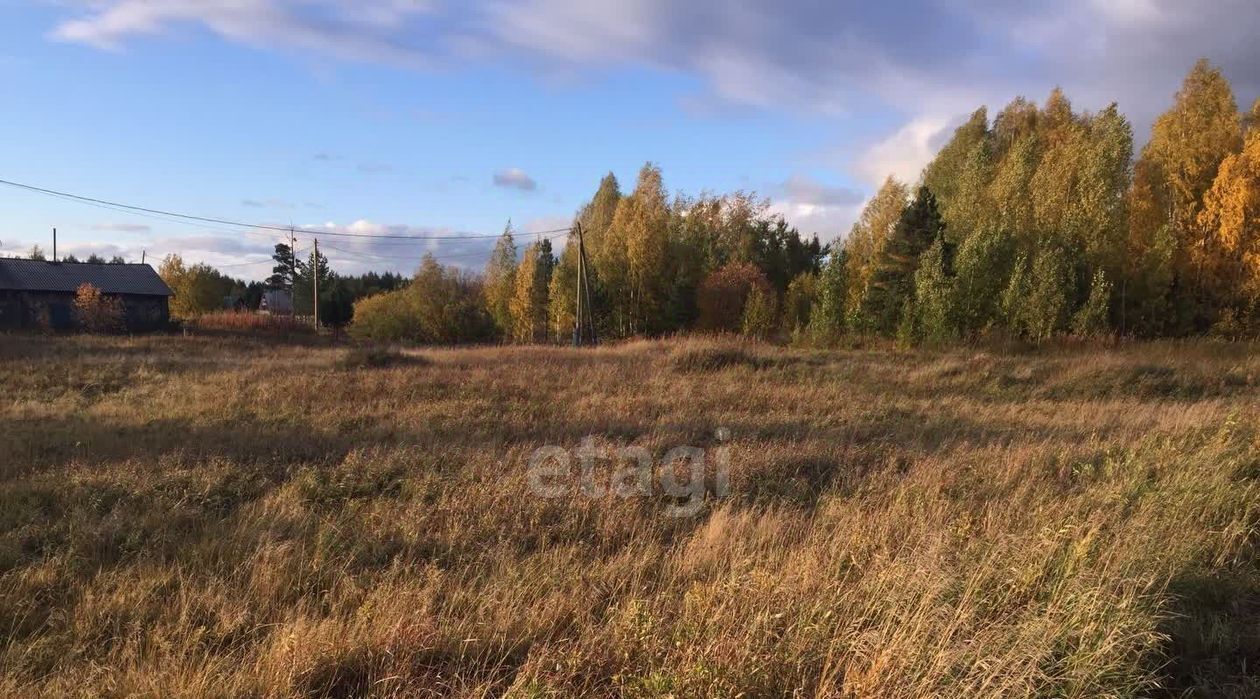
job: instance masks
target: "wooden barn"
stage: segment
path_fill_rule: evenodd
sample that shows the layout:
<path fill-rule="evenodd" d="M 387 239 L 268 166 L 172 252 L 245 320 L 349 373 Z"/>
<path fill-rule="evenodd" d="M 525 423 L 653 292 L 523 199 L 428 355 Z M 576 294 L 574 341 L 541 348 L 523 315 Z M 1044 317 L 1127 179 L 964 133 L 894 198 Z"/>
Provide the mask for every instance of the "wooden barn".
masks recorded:
<path fill-rule="evenodd" d="M 173 293 L 152 267 L 146 264 L 107 264 L 0 258 L 0 329 L 34 328 L 45 327 L 56 330 L 68 330 L 77 326 L 73 305 L 76 292 L 83 283 L 98 287 L 104 296 L 118 299 L 123 310 L 123 320 L 128 331 L 138 332 L 162 329 L 169 323 L 169 298 Z"/>

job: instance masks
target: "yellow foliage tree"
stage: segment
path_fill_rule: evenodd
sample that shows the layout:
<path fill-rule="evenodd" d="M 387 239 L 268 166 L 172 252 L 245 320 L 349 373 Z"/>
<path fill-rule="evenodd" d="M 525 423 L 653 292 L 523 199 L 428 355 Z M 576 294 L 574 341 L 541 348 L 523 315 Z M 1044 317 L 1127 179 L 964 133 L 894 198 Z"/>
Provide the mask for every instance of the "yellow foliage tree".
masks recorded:
<path fill-rule="evenodd" d="M 579 268 L 578 259 L 578 245 L 577 236 L 571 233 L 553 271 L 548 287 L 548 326 L 553 339 L 562 340 L 570 336 L 574 329 L 576 314 L 576 292 Z"/>
<path fill-rule="evenodd" d="M 527 343 L 542 341 L 546 336 L 548 301 L 548 287 L 550 280 L 550 248 L 543 249 L 538 243 L 527 246 L 515 274 L 515 287 L 509 304 L 512 321 L 512 337 L 516 342 Z"/>
<path fill-rule="evenodd" d="M 1210 272 L 1219 285 L 1229 291 L 1233 301 L 1244 306 L 1237 311 L 1255 311 L 1260 299 L 1260 132 L 1253 131 L 1248 137 L 1243 151 L 1225 158 L 1211 187 L 1205 195 L 1199 222 L 1204 232 L 1205 257 L 1214 262 Z"/>
<path fill-rule="evenodd" d="M 863 297 L 872 277 L 883 247 L 909 201 L 909 191 L 906 185 L 889 176 L 875 195 L 867 204 L 853 227 L 844 247 L 846 258 L 846 312 L 852 312 Z"/>
<path fill-rule="evenodd" d="M 500 333 L 505 336 L 512 335 L 513 325 L 510 303 L 515 290 L 515 278 L 517 271 L 517 257 L 512 225 L 509 221 L 493 249 L 484 274 L 484 285 L 488 311 Z"/>
<path fill-rule="evenodd" d="M 1193 253 L 1199 228 L 1198 221 L 1204 194 L 1212 185 L 1223 160 L 1240 149 L 1242 141 L 1242 122 L 1230 84 L 1219 70 L 1201 59 L 1190 72 L 1176 96 L 1174 106 L 1158 118 L 1152 128 L 1151 138 L 1143 152 L 1142 159 L 1149 161 L 1163 188 L 1168 221 L 1188 253 Z"/>
<path fill-rule="evenodd" d="M 664 302 L 665 286 L 663 276 L 669 242 L 669 210 L 660 169 L 652 163 L 646 163 L 641 170 L 634 192 L 620 202 L 611 228 L 625 245 L 626 279 L 629 295 L 626 300 L 626 319 L 629 333 L 651 332 L 656 329 L 649 326 Z"/>
<path fill-rule="evenodd" d="M 172 315 L 184 318 L 192 317 L 218 309 L 222 306 L 223 297 L 227 292 L 226 278 L 216 273 L 214 269 L 204 264 L 185 265 L 183 258 L 175 253 L 164 258 L 158 273 L 173 293 L 170 303 L 170 311 Z"/>
<path fill-rule="evenodd" d="M 105 296 L 98 287 L 85 282 L 77 288 L 74 304 L 76 314 L 81 325 L 90 332 L 110 332 L 123 329 L 124 312 L 120 302 L 116 297 Z"/>

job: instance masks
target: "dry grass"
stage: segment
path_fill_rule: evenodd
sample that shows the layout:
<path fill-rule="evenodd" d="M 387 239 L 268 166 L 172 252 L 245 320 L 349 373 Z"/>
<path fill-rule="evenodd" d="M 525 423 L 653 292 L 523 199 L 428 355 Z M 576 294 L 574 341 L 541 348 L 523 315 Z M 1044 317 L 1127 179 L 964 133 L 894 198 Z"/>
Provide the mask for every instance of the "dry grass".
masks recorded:
<path fill-rule="evenodd" d="M 349 348 L 337 359 L 336 367 L 347 370 L 397 367 L 402 366 L 424 366 L 430 363 L 424 356 L 413 352 L 405 352 L 396 348 L 373 346 L 364 346 Z"/>
<path fill-rule="evenodd" d="M 267 315 L 242 311 L 229 311 L 225 310 L 201 315 L 186 321 L 185 327 L 194 332 L 205 334 L 234 334 L 238 335 L 284 337 L 292 336 L 313 335 L 314 332 L 309 318 L 303 319 L 278 315 Z"/>
<path fill-rule="evenodd" d="M 427 361 L 345 364 L 345 351 L 204 338 L 0 338 L 0 696 L 513 696 L 662 696 L 1011 697 L 1257 696 L 1260 661 L 1260 358 L 1254 346 L 1170 343 L 1005 356 L 980 352 L 792 351 L 715 340 L 633 344 L 590 351 L 539 348 L 426 351 Z M 720 427 L 730 429 L 731 493 L 691 518 L 666 517 L 670 497 L 542 499 L 527 486 L 526 459 L 541 444 L 575 447 L 589 434 L 605 445 L 642 445 L 658 455 L 680 443 L 712 448 Z"/>

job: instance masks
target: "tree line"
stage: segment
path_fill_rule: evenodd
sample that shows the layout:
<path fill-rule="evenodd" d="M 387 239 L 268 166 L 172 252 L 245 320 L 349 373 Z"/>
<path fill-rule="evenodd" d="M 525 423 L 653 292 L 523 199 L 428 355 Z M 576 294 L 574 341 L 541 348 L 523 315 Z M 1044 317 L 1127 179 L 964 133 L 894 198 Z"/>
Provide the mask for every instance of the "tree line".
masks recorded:
<path fill-rule="evenodd" d="M 825 250 L 816 237 L 807 238 L 769 211 L 768 202 L 748 193 L 667 196 L 660 169 L 649 162 L 640 170 L 634 189 L 624 194 L 614 174 L 605 175 L 591 200 L 576 215 L 587 253 L 592 305 L 599 335 L 610 338 L 664 334 L 697 329 L 771 335 L 780 326 L 782 301 L 801 295 L 805 287 L 799 280 L 818 274 Z M 357 303 L 354 332 L 371 339 L 450 343 L 464 341 L 559 342 L 570 340 L 575 323 L 579 263 L 576 227 L 558 256 L 547 238 L 530 242 L 509 224 L 496 243 L 484 272 L 478 275 L 443 267 L 429 256 L 408 288 Z M 459 324 L 444 319 L 436 308 L 465 308 L 468 320 Z"/>
<path fill-rule="evenodd" d="M 889 177 L 869 200 L 848 235 L 825 248 L 771 213 L 766 201 L 748 193 L 667 197 L 660 169 L 648 162 L 628 194 L 610 173 L 575 218 L 584 231 L 598 332 L 604 337 L 653 336 L 695 329 L 828 342 L 846 334 L 892 336 L 906 343 L 949 342 L 997 333 L 1041 341 L 1060 334 L 1155 337 L 1212 334 L 1233 338 L 1260 333 L 1260 101 L 1243 113 L 1220 70 L 1202 59 L 1191 69 L 1169 109 L 1154 122 L 1148 142 L 1135 159 L 1133 128 L 1114 103 L 1097 113 L 1075 111 L 1064 92 L 1056 88 L 1041 106 L 1018 97 L 991 118 L 980 107 L 954 133 L 912 186 Z M 442 266 L 427 257 L 411 286 L 356 304 L 356 330 L 365 337 L 426 342 L 568 340 L 574 327 L 578 256 L 573 235 L 557 257 L 548 240 L 518 244 L 523 237 L 508 225 L 480 276 Z"/>
<path fill-rule="evenodd" d="M 274 249 L 272 274 L 263 281 L 247 281 L 229 276 L 205 263 L 186 264 L 178 253 L 166 256 L 159 267 L 159 274 L 175 294 L 170 301 L 171 313 L 178 317 L 188 318 L 220 310 L 256 311 L 267 291 L 282 291 L 291 295 L 293 313 L 300 316 L 313 316 L 315 301 L 314 289 L 318 283 L 320 317 L 323 324 L 337 327 L 347 325 L 352 319 L 354 302 L 365 297 L 406 286 L 409 280 L 401 274 L 369 272 L 359 275 L 343 275 L 332 270 L 326 257 L 322 253 L 307 260 L 297 257 L 287 244 L 277 244 Z"/>
<path fill-rule="evenodd" d="M 1098 113 L 1078 113 L 1057 88 L 1040 107 L 1019 97 L 990 120 L 982 107 L 960 126 L 924 171 L 914 191 L 890 177 L 867 205 L 848 239 L 831 254 L 823 273 L 816 319 L 827 332 L 873 332 L 913 341 L 948 341 L 997 331 L 1040 341 L 1063 332 L 1080 335 L 1179 336 L 1209 333 L 1228 337 L 1253 336 L 1260 330 L 1260 129 L 1260 100 L 1247 112 L 1240 111 L 1228 80 L 1203 59 L 1190 70 L 1171 107 L 1154 122 L 1148 142 L 1134 159 L 1132 127 L 1113 104 Z"/>

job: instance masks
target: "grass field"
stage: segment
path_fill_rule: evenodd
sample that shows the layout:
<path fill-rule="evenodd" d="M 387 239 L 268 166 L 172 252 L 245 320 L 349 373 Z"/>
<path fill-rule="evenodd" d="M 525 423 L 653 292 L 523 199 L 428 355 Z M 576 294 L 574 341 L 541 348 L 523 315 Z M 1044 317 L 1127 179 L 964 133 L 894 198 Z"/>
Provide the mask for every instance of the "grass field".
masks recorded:
<path fill-rule="evenodd" d="M 1173 342 L 1099 349 L 1065 347 L 1024 354 L 969 349 L 941 352 L 872 349 L 817 352 L 713 340 L 635 343 L 589 351 L 554 348 L 438 350 L 392 354 L 199 338 L 0 338 L 0 696 L 296 697 L 319 696 L 664 696 L 1011 697 L 1260 696 L 1260 353 L 1254 345 Z M 680 500 L 653 483 L 649 494 L 545 497 L 530 483 L 530 456 L 542 445 L 577 450 L 588 436 L 600 447 L 644 446 L 656 457 L 687 444 L 712 453 L 702 506 L 694 516 L 676 516 Z M 729 457 L 729 494 L 717 497 L 717 454 Z M 600 460 L 596 482 L 620 465 Z"/>

